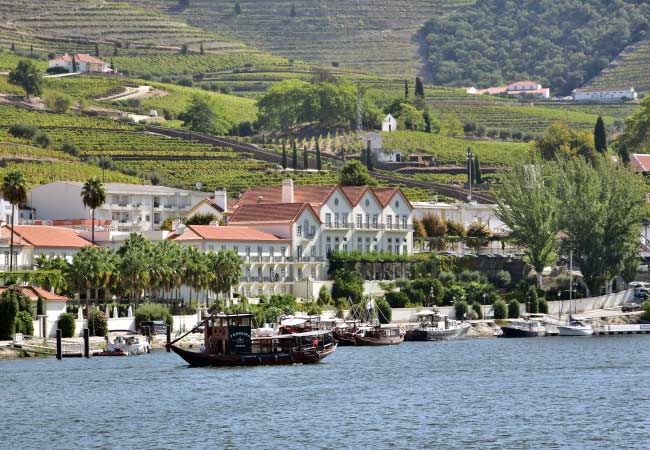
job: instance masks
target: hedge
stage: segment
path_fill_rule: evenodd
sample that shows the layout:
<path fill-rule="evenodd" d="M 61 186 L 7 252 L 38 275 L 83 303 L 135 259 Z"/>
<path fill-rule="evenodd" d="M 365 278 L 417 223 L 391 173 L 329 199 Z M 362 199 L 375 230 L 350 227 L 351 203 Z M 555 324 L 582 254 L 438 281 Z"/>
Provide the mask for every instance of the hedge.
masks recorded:
<path fill-rule="evenodd" d="M 62 313 L 58 318 L 58 327 L 61 331 L 62 337 L 67 338 L 73 337 L 75 333 L 75 318 L 73 314 L 67 313 Z"/>

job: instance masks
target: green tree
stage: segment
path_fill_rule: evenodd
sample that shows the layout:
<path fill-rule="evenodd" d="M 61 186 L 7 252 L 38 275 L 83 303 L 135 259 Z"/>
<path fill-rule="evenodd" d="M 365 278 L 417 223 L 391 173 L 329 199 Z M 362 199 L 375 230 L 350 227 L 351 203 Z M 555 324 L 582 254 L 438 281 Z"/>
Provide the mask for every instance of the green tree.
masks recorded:
<path fill-rule="evenodd" d="M 578 131 L 571 129 L 561 122 L 553 125 L 546 129 L 543 135 L 533 143 L 533 148 L 539 151 L 543 159 L 548 160 L 553 160 L 557 158 L 569 158 L 575 156 L 582 156 L 588 160 L 593 161 L 596 155 L 594 143 L 594 134 L 583 131 Z"/>
<path fill-rule="evenodd" d="M 463 124 L 455 115 L 451 114 L 444 114 L 441 116 L 440 127 L 440 133 L 446 136 L 462 136 L 464 133 Z"/>
<path fill-rule="evenodd" d="M 287 169 L 288 165 L 287 156 L 285 140 L 282 143 L 282 165 L 283 169 Z"/>
<path fill-rule="evenodd" d="M 647 212 L 644 200 L 645 192 L 643 181 L 640 177 L 629 173 L 624 167 L 611 163 L 604 155 L 591 164 L 583 158 L 576 158 L 558 161 L 555 165 L 554 187 L 561 209 L 561 227 L 566 235 L 563 244 L 567 249 L 573 250 L 574 260 L 580 268 L 583 278 L 589 289 L 589 294 L 598 292 L 604 283 L 623 271 L 625 262 L 631 253 L 637 253 L 640 225 Z"/>
<path fill-rule="evenodd" d="M 39 96 L 42 92 L 42 75 L 33 62 L 25 60 L 21 60 L 13 70 L 9 73 L 8 80 L 11 84 L 19 85 L 25 92 L 27 99 L 29 99 L 30 95 Z"/>
<path fill-rule="evenodd" d="M 185 221 L 185 225 L 208 225 L 212 222 L 218 221 L 218 218 L 214 214 L 210 213 L 197 213 Z"/>
<path fill-rule="evenodd" d="M 184 42 L 181 46 L 180 50 L 180 54 L 183 55 L 187 55 L 189 51 L 188 45 L 185 43 Z"/>
<path fill-rule="evenodd" d="M 307 146 L 305 145 L 303 149 L 303 170 L 308 170 L 309 168 L 309 162 Z"/>
<path fill-rule="evenodd" d="M 392 308 L 385 299 L 379 298 L 375 300 L 375 304 L 377 316 L 380 324 L 387 324 L 391 323 L 392 317 Z"/>
<path fill-rule="evenodd" d="M 426 126 L 422 112 L 412 105 L 408 103 L 403 103 L 400 105 L 401 109 L 399 116 L 399 118 L 402 127 L 408 129 L 416 131 L 423 131 L 426 127 Z"/>
<path fill-rule="evenodd" d="M 297 147 L 295 139 L 293 140 L 292 141 L 292 167 L 294 171 L 299 169 L 298 168 L 298 158 Z"/>
<path fill-rule="evenodd" d="M 0 296 L 0 340 L 12 340 L 16 331 L 16 317 L 19 311 L 18 293 L 23 294 L 17 287 L 11 287 L 5 290 Z"/>
<path fill-rule="evenodd" d="M 420 77 L 416 77 L 415 82 L 415 96 L 420 98 L 424 98 L 424 87 Z"/>
<path fill-rule="evenodd" d="M 623 165 L 628 166 L 630 161 L 630 155 L 627 146 L 628 145 L 624 142 L 620 142 L 618 145 L 618 153 L 620 160 L 623 164 Z"/>
<path fill-rule="evenodd" d="M 625 126 L 625 130 L 620 139 L 621 144 L 626 146 L 620 145 L 618 149 L 625 148 L 625 150 L 631 149 L 633 153 L 642 151 L 646 149 L 650 148 L 650 96 L 646 96 L 641 103 L 640 108 L 636 113 L 626 119 Z"/>
<path fill-rule="evenodd" d="M 27 200 L 27 195 L 29 187 L 24 175 L 21 171 L 12 170 L 12 171 L 7 172 L 3 180 L 2 191 L 4 199 L 12 205 L 11 221 L 10 248 L 10 255 L 9 262 L 10 266 L 9 270 L 12 272 L 15 258 L 14 251 L 14 235 L 13 228 L 16 221 L 15 218 L 15 211 L 16 205 L 24 204 Z"/>
<path fill-rule="evenodd" d="M 498 320 L 502 320 L 507 318 L 508 314 L 508 305 L 501 299 L 497 299 L 493 304 L 493 315 L 494 319 Z"/>
<path fill-rule="evenodd" d="M 209 261 L 208 266 L 213 276 L 210 282 L 210 287 L 214 292 L 221 293 L 225 293 L 230 292 L 231 288 L 237 285 L 242 275 L 242 271 L 241 266 L 243 262 L 241 258 L 232 250 L 221 251 L 216 254 L 209 254 Z"/>
<path fill-rule="evenodd" d="M 100 55 L 99 48 L 97 43 L 95 43 L 94 47 L 94 51 L 95 57 L 99 57 Z"/>
<path fill-rule="evenodd" d="M 535 269 L 537 278 L 537 287 L 542 289 L 542 270 L 557 259 L 558 243 L 556 237 L 559 230 L 559 203 L 554 191 L 549 186 L 550 176 L 538 158 L 533 158 L 525 163 L 516 164 L 513 168 L 509 180 L 497 193 L 497 205 L 496 215 L 510 230 L 509 239 L 515 244 L 523 248 L 527 262 Z"/>
<path fill-rule="evenodd" d="M 408 99 L 409 95 L 409 89 L 408 80 L 405 80 L 404 85 L 404 99 Z"/>
<path fill-rule="evenodd" d="M 296 17 L 296 10 L 295 5 L 292 4 L 290 10 L 290 16 L 292 17 Z"/>
<path fill-rule="evenodd" d="M 106 193 L 102 183 L 97 177 L 92 177 L 85 182 L 82 188 L 81 193 L 82 200 L 85 207 L 89 207 L 91 209 L 92 217 L 91 241 L 94 246 L 95 216 L 95 210 L 102 205 L 103 205 L 106 200 Z"/>
<path fill-rule="evenodd" d="M 511 319 L 515 319 L 520 317 L 520 305 L 518 301 L 514 299 L 508 303 L 508 318 Z"/>
<path fill-rule="evenodd" d="M 473 171 L 472 171 L 475 184 L 481 184 L 483 180 L 482 179 L 482 173 L 480 164 L 479 160 L 479 156 L 475 154 L 473 158 L 474 164 Z"/>
<path fill-rule="evenodd" d="M 487 225 L 481 222 L 473 222 L 468 228 L 467 230 L 468 246 L 474 250 L 477 255 L 479 250 L 487 245 L 491 236 L 491 233 Z"/>
<path fill-rule="evenodd" d="M 318 298 L 318 304 L 324 306 L 330 305 L 332 302 L 332 297 L 329 290 L 326 286 L 322 285 L 319 291 Z"/>
<path fill-rule="evenodd" d="M 200 55 L 204 55 L 204 51 L 203 42 L 200 42 Z"/>
<path fill-rule="evenodd" d="M 322 170 L 322 158 L 320 149 L 319 145 L 319 141 L 317 138 L 315 143 L 316 149 L 316 167 L 319 172 Z M 284 146 L 283 148 L 283 153 L 284 151 Z"/>
<path fill-rule="evenodd" d="M 342 186 L 358 186 L 373 185 L 374 183 L 372 178 L 368 172 L 367 168 L 358 160 L 354 160 L 345 163 L 340 170 L 339 183 Z"/>
<path fill-rule="evenodd" d="M 215 115 L 207 101 L 202 97 L 198 95 L 192 96 L 192 98 L 187 108 L 180 116 L 183 121 L 183 125 L 193 131 L 209 133 L 214 131 L 214 127 Z"/>
<path fill-rule="evenodd" d="M 603 153 L 607 152 L 607 142 L 606 131 L 604 123 L 602 116 L 599 115 L 596 122 L 594 130 L 594 142 L 596 151 Z"/>
<path fill-rule="evenodd" d="M 241 14 L 242 10 L 239 2 L 238 0 L 235 4 L 234 9 L 234 13 L 237 15 Z"/>
<path fill-rule="evenodd" d="M 369 172 L 374 170 L 373 164 L 373 160 L 372 153 L 370 145 L 370 142 L 368 141 L 366 152 L 365 161 L 366 159 L 366 166 Z"/>
<path fill-rule="evenodd" d="M 360 304 L 363 299 L 363 281 L 358 271 L 343 268 L 336 271 L 333 278 L 334 280 L 332 288 L 332 297 L 336 299 L 342 298 L 346 300 L 350 300 L 353 304 Z"/>

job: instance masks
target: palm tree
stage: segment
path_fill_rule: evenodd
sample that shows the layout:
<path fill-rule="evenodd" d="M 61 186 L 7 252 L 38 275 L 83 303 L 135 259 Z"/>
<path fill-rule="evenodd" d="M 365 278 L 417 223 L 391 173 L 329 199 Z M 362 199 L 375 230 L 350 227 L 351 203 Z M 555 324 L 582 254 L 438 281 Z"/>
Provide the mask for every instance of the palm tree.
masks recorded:
<path fill-rule="evenodd" d="M 28 184 L 23 173 L 19 171 L 10 171 L 5 176 L 3 181 L 2 190 L 4 199 L 11 203 L 12 207 L 10 233 L 10 266 L 9 270 L 12 271 L 13 269 L 14 254 L 13 250 L 14 244 L 14 226 L 15 206 L 27 201 Z"/>
<path fill-rule="evenodd" d="M 119 249 L 117 254 L 120 256 L 119 265 L 120 276 L 123 288 L 128 292 L 132 302 L 137 299 L 141 292 L 149 286 L 150 276 L 149 270 L 150 266 L 148 261 L 151 254 L 151 243 L 141 235 L 133 233 L 129 237 Z"/>
<path fill-rule="evenodd" d="M 210 288 L 217 293 L 228 293 L 232 287 L 238 284 L 242 275 L 242 268 L 241 270 L 242 259 L 232 250 L 220 251 L 208 261 L 210 265 L 209 269 L 213 274 L 210 285 Z"/>
<path fill-rule="evenodd" d="M 81 193 L 84 206 L 91 208 L 92 212 L 92 229 L 91 233 L 93 246 L 94 244 L 95 218 L 95 210 L 105 202 L 106 198 L 106 194 L 102 182 L 96 177 L 92 177 L 84 183 Z"/>

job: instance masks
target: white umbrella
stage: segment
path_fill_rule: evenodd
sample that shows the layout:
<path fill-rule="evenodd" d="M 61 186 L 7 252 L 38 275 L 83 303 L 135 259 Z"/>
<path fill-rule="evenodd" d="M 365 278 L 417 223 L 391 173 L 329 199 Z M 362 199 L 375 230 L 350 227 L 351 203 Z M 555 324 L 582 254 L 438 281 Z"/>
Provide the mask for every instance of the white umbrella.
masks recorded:
<path fill-rule="evenodd" d="M 118 310 L 117 305 L 114 305 L 113 310 L 113 318 L 118 318 Z"/>
<path fill-rule="evenodd" d="M 83 315 L 83 311 L 81 306 L 79 306 L 78 311 L 78 320 L 82 320 L 84 319 Z"/>
<path fill-rule="evenodd" d="M 131 318 L 132 316 L 133 318 L 133 313 L 131 305 L 128 306 L 127 317 Z"/>

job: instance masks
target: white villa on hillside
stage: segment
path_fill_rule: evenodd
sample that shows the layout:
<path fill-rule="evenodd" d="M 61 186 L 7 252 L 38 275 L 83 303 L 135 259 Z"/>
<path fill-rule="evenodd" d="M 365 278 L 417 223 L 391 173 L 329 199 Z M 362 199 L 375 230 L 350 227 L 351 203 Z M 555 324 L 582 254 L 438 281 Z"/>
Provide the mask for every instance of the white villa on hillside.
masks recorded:
<path fill-rule="evenodd" d="M 483 94 L 494 95 L 505 94 L 518 97 L 532 97 L 546 99 L 550 98 L 550 88 L 544 88 L 542 85 L 535 81 L 517 81 L 507 85 L 491 87 L 484 89 L 477 89 L 473 87 L 464 89 L 467 94 Z"/>
<path fill-rule="evenodd" d="M 573 101 L 579 101 L 606 102 L 625 101 L 634 100 L 638 97 L 637 93 L 633 87 L 626 88 L 587 88 L 575 89 L 573 92 Z"/>
<path fill-rule="evenodd" d="M 499 234 L 507 233 L 508 229 L 504 223 L 496 217 L 496 213 L 497 205 L 492 204 L 466 203 L 421 202 L 413 202 L 414 213 L 414 217 L 420 219 L 429 214 L 437 216 L 447 221 L 451 221 L 462 224 L 466 228 L 475 222 L 485 223 L 492 233 Z"/>
<path fill-rule="evenodd" d="M 75 72 L 86 73 L 90 72 L 99 73 L 104 73 L 111 72 L 110 65 L 103 61 L 87 54 L 76 54 L 71 56 L 66 53 L 63 56 L 57 57 L 48 61 L 48 68 L 53 68 L 58 67 L 66 69 L 69 72 Z M 73 69 L 73 61 L 75 65 L 74 71 Z"/>
<path fill-rule="evenodd" d="M 137 232 L 158 230 L 166 219 L 176 219 L 185 215 L 195 205 L 207 197 L 208 193 L 160 186 L 113 183 L 105 183 L 106 202 L 94 212 L 96 220 L 109 221 L 120 231 L 128 231 Z M 30 206 L 36 209 L 36 219 L 52 221 L 63 219 L 68 220 L 91 219 L 91 210 L 84 207 L 81 197 L 82 182 L 59 181 L 38 186 L 30 190 L 29 201 Z"/>

